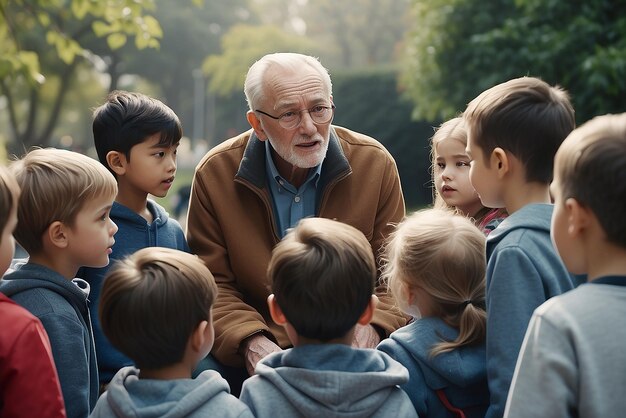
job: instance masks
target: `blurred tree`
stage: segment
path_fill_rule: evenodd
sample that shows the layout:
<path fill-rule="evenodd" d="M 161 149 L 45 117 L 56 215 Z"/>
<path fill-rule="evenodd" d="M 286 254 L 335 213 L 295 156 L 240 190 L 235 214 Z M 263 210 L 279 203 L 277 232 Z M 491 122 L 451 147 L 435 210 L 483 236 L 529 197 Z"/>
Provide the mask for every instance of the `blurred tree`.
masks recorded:
<path fill-rule="evenodd" d="M 407 39 L 406 62 L 403 81 L 415 105 L 414 117 L 432 120 L 449 118 L 466 107 L 467 102 L 485 89 L 512 78 L 527 75 L 540 77 L 551 84 L 558 84 L 570 91 L 579 122 L 587 120 L 595 115 L 626 110 L 626 104 L 623 99 L 626 89 L 626 2 L 603 0 L 518 0 L 514 2 L 503 0 L 484 2 L 476 0 L 412 0 L 412 28 Z"/>
<path fill-rule="evenodd" d="M 0 47 L 3 53 L 0 57 L 0 92 L 4 97 L 11 129 L 11 139 L 10 148 L 17 149 L 34 145 L 48 145 L 70 85 L 79 65 L 87 64 L 94 59 L 93 54 L 85 48 L 84 41 L 94 36 L 105 38 L 108 49 L 115 50 L 126 44 L 129 38 L 133 39 L 135 48 L 156 48 L 163 33 L 157 19 L 146 13 L 154 9 L 153 0 L 105 0 L 96 2 L 88 0 L 0 0 Z M 54 93 L 48 92 L 49 106 L 45 106 L 41 87 L 47 80 L 53 81 L 49 86 L 56 86 Z"/>
<path fill-rule="evenodd" d="M 182 7 L 180 3 L 169 0 L 155 0 L 156 8 L 154 14 L 162 26 L 163 36 L 158 50 L 148 49 L 137 51 L 126 47 L 116 51 L 112 51 L 106 56 L 107 70 L 111 77 L 111 89 L 121 87 L 115 77 L 125 74 L 134 74 L 151 83 L 156 89 L 159 97 L 165 101 L 180 117 L 186 135 L 191 136 L 196 117 L 202 117 L 198 114 L 194 115 L 195 106 L 194 99 L 206 99 L 205 97 L 198 98 L 198 94 L 205 95 L 204 80 L 201 71 L 202 64 L 207 55 L 220 52 L 220 39 L 233 25 L 242 22 L 255 22 L 255 15 L 248 10 L 248 0 L 230 0 L 227 8 L 220 0 L 206 0 L 197 7 Z M 204 118 L 211 118 L 212 111 L 204 110 Z M 205 137 L 206 129 L 200 129 L 204 132 L 195 133 Z M 208 128 L 208 120 L 201 126 Z M 206 103 L 207 109 L 210 103 Z"/>
<path fill-rule="evenodd" d="M 409 0 L 355 0 L 349 1 L 317 0 L 303 3 L 300 15 L 306 27 L 306 35 L 321 44 L 326 45 L 322 61 L 328 66 L 344 68 L 353 68 L 389 63 L 396 61 L 399 46 L 408 27 L 407 13 L 409 9 Z"/>

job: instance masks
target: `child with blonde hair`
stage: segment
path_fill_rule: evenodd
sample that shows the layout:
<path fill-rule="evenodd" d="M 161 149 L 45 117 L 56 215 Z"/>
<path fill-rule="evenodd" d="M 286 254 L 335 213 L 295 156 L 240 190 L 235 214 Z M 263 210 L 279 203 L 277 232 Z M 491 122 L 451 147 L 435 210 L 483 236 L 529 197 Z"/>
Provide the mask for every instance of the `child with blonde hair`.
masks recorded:
<path fill-rule="evenodd" d="M 414 213 L 405 219 L 390 236 L 385 251 L 385 264 L 382 276 L 403 311 L 415 317 L 415 321 L 393 333 L 377 347 L 405 366 L 409 371 L 409 382 L 400 386 L 407 392 L 419 416 L 446 417 L 452 412 L 457 416 L 482 417 L 489 406 L 489 396 L 486 369 L 485 339 L 486 323 L 485 300 L 485 237 L 469 219 L 446 209 L 426 209 Z"/>
<path fill-rule="evenodd" d="M 453 208 L 461 214 L 471 218 L 474 222 L 486 235 L 498 225 L 507 215 L 506 210 L 502 208 L 488 208 L 483 205 L 478 194 L 470 182 L 469 177 L 470 159 L 465 150 L 467 143 L 467 131 L 462 117 L 456 117 L 443 123 L 436 129 L 431 141 L 431 146 L 433 189 L 433 207 L 438 208 Z"/>

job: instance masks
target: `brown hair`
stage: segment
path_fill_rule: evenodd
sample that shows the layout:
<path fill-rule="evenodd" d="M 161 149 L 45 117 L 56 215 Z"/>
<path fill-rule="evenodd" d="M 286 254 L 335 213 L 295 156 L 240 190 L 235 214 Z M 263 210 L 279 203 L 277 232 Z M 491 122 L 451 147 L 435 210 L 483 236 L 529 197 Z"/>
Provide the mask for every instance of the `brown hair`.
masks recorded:
<path fill-rule="evenodd" d="M 16 180 L 6 167 L 0 165 L 0 231 L 4 230 L 7 224 L 12 212 L 18 203 L 20 193 L 20 189 Z"/>
<path fill-rule="evenodd" d="M 539 182 L 547 184 L 552 180 L 553 160 L 558 147 L 565 138 L 575 127 L 574 111 L 567 93 L 559 87 L 553 87 L 538 78 L 528 77 L 520 77 L 497 85 L 483 92 L 468 104 L 463 116 L 466 122 L 469 135 L 482 150 L 487 166 L 492 152 L 497 146 L 509 152 L 521 161 L 525 168 L 526 181 L 531 182 Z"/>
<path fill-rule="evenodd" d="M 401 222 L 389 238 L 385 250 L 383 272 L 382 276 L 401 307 L 406 311 L 406 297 L 403 293 L 403 286 L 420 287 L 432 298 L 434 314 L 450 326 L 460 330 L 457 339 L 453 341 L 443 341 L 432 348 L 431 354 L 435 355 L 467 345 L 477 344 L 484 341 L 486 329 L 485 294 L 485 237 L 469 219 L 450 210 L 434 209 L 425 209 L 414 213 Z"/>
<path fill-rule="evenodd" d="M 371 246 L 363 234 L 352 226 L 325 218 L 305 218 L 298 223 L 274 249 L 268 269 L 268 276 L 271 281 L 271 291 L 275 294 L 276 301 L 289 322 L 300 336 L 321 341 L 327 341 L 342 337 L 354 327 L 370 301 L 373 294 L 377 271 Z"/>
<path fill-rule="evenodd" d="M 606 115 L 596 117 L 573 131 L 562 144 L 557 153 L 555 171 L 558 175 L 559 183 L 554 185 L 562 189 L 562 199 L 574 198 L 582 205 L 591 209 L 601 225 L 609 241 L 626 249 L 626 169 L 626 112 L 618 115 Z"/>
<path fill-rule="evenodd" d="M 210 311 L 217 293 L 217 288 L 212 274 L 197 256 L 174 249 L 158 247 L 142 248 L 128 257 L 117 262 L 106 276 L 100 298 L 99 315 L 103 332 L 114 346 L 134 361 L 138 368 L 158 369 L 174 364 L 182 360 L 188 341 L 194 330 L 202 321 L 211 319 Z"/>
<path fill-rule="evenodd" d="M 81 154 L 66 150 L 47 148 L 45 149 L 35 149 L 26 154 L 23 158 L 12 163 L 10 167 L 22 191 L 18 206 L 18 225 L 14 234 L 17 241 L 31 255 L 39 253 L 42 249 L 42 235 L 53 222 L 60 221 L 71 227 L 78 213 L 88 201 L 100 196 L 110 196 L 114 199 L 117 193 L 117 184 L 112 174 L 96 160 Z"/>

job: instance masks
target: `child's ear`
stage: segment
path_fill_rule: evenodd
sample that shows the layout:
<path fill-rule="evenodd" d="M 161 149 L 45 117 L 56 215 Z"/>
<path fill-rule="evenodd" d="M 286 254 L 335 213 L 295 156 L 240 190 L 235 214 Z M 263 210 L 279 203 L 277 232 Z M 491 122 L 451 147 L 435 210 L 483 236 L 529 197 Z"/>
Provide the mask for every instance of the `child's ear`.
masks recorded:
<path fill-rule="evenodd" d="M 592 215 L 589 209 L 581 204 L 574 198 L 567 198 L 564 203 L 565 210 L 567 214 L 567 220 L 568 224 L 567 231 L 569 237 L 574 238 L 578 237 L 583 231 L 587 229 L 590 224 Z"/>
<path fill-rule="evenodd" d="M 269 294 L 267 301 L 271 317 L 275 323 L 282 326 L 286 324 L 287 320 L 280 307 L 276 301 L 274 294 Z"/>
<path fill-rule="evenodd" d="M 254 112 L 250 110 L 250 111 L 247 112 L 246 116 L 249 123 L 253 129 L 256 135 L 261 141 L 265 141 L 267 138 L 267 136 L 261 124 L 260 120 Z"/>
<path fill-rule="evenodd" d="M 123 153 L 116 151 L 109 151 L 106 156 L 106 161 L 111 170 L 115 172 L 115 174 L 119 176 L 125 174 L 126 162 L 126 157 Z"/>
<path fill-rule="evenodd" d="M 363 325 L 368 325 L 371 321 L 373 317 L 376 306 L 378 302 L 378 298 L 376 295 L 372 295 L 369 302 L 361 316 L 358 320 L 358 324 Z"/>
<path fill-rule="evenodd" d="M 492 152 L 490 158 L 490 166 L 496 169 L 497 174 L 499 179 L 503 178 L 505 174 L 509 173 L 510 167 L 510 163 L 509 157 L 505 151 L 501 147 L 496 147 Z"/>
<path fill-rule="evenodd" d="M 201 352 L 204 348 L 208 342 L 208 340 L 213 338 L 213 332 L 209 322 L 205 320 L 206 321 L 201 321 L 192 334 L 190 343 L 192 348 L 195 352 Z"/>
<path fill-rule="evenodd" d="M 54 221 L 47 229 L 44 234 L 45 236 L 51 244 L 58 248 L 66 248 L 68 244 L 67 226 L 60 221 Z"/>

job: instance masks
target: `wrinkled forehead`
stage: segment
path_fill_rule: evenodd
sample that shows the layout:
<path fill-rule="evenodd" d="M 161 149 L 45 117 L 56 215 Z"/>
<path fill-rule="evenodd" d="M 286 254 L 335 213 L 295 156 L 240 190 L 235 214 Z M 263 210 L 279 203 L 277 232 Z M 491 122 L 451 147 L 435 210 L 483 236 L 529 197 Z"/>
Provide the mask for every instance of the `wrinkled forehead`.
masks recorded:
<path fill-rule="evenodd" d="M 328 103 L 330 100 L 330 95 L 328 89 L 319 73 L 312 68 L 308 67 L 303 67 L 296 71 L 284 68 L 276 68 L 266 73 L 264 81 L 267 105 L 276 110 L 305 107 L 320 103 Z"/>

